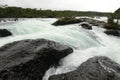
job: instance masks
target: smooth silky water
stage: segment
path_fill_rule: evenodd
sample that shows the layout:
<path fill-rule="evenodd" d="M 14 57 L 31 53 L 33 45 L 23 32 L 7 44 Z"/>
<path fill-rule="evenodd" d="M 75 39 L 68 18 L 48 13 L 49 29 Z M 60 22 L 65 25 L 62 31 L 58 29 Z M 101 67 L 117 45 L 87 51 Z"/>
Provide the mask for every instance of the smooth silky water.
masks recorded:
<path fill-rule="evenodd" d="M 48 80 L 49 76 L 56 74 L 59 74 L 68 72 L 76 69 L 81 63 L 85 61 L 89 58 L 95 56 L 107 56 L 112 59 L 119 63 L 120 63 L 120 38 L 106 35 L 104 32 L 105 29 L 95 26 L 93 26 L 93 30 L 88 30 L 84 29 L 78 24 L 62 26 L 58 26 L 56 27 L 52 25 L 50 25 L 58 19 L 54 19 L 46 18 L 48 19 L 39 18 L 37 19 L 26 19 L 22 21 L 14 22 L 10 23 L 0 24 L 0 29 L 4 29 L 3 28 L 7 29 L 13 33 L 13 36 L 6 37 L 4 38 L 0 38 L 0 46 L 2 46 L 8 43 L 9 43 L 20 40 L 29 39 L 33 39 L 42 38 L 52 40 L 71 47 L 74 49 L 74 52 L 62 59 L 60 62 L 61 65 L 56 68 L 52 67 L 48 70 L 46 72 L 44 78 L 43 76 L 43 80 Z"/>

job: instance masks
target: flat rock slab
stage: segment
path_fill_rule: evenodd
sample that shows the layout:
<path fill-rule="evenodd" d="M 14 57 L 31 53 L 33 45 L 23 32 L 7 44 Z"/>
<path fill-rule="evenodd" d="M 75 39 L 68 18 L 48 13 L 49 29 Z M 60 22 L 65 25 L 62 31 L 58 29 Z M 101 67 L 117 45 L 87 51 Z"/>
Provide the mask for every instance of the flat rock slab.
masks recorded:
<path fill-rule="evenodd" d="M 80 66 L 75 70 L 71 72 L 66 73 L 57 75 L 54 75 L 49 78 L 49 80 L 120 80 L 120 65 L 113 61 L 107 57 L 101 56 L 97 57 L 94 57 L 89 59 L 85 62 L 80 65 L 82 66 Z"/>
<path fill-rule="evenodd" d="M 60 44 L 53 41 L 48 40 L 44 39 L 38 39 L 34 40 L 26 40 L 18 41 L 11 43 L 7 44 L 4 46 L 0 48 L 0 80 L 42 80 L 42 76 L 43 77 L 46 70 L 50 68 L 50 66 L 58 64 L 60 59 L 64 57 L 73 52 L 73 49 L 65 45 Z"/>

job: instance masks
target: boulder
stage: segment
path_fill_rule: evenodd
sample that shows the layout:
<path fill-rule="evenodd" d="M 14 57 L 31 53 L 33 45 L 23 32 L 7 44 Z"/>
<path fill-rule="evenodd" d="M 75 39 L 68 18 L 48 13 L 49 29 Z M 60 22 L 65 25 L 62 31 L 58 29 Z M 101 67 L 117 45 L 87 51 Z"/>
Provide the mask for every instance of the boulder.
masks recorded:
<path fill-rule="evenodd" d="M 107 35 L 111 35 L 120 37 L 120 33 L 119 30 L 107 30 L 103 32 L 107 34 Z"/>
<path fill-rule="evenodd" d="M 102 26 L 106 23 L 104 21 L 94 20 L 96 19 L 85 18 L 81 18 L 77 19 L 72 17 L 64 17 L 59 19 L 54 23 L 52 24 L 56 26 L 64 25 L 73 24 L 83 22 L 85 22 L 89 23 L 94 26 Z"/>
<path fill-rule="evenodd" d="M 4 46 L 0 48 L 0 80 L 42 80 L 42 76 L 43 77 L 46 70 L 50 68 L 50 66 L 56 65 L 58 64 L 60 59 L 64 57 L 73 52 L 73 49 L 65 45 L 60 44 L 53 41 L 48 40 L 44 39 L 37 39 L 35 40 L 26 40 L 18 41 L 11 43 L 7 44 Z"/>
<path fill-rule="evenodd" d="M 111 24 L 107 23 L 103 25 L 103 28 L 110 30 L 112 29 L 113 30 L 120 30 L 120 26 L 116 24 Z"/>
<path fill-rule="evenodd" d="M 66 17 L 64 17 L 59 19 L 54 23 L 53 24 L 53 25 L 58 26 L 62 25 L 66 25 L 71 24 L 80 23 L 82 21 L 79 19 L 72 18 Z"/>
<path fill-rule="evenodd" d="M 106 24 L 104 21 L 93 20 L 93 21 L 89 23 L 92 24 L 94 26 L 102 26 Z"/>
<path fill-rule="evenodd" d="M 51 80 L 120 80 L 120 65 L 113 61 L 107 57 L 101 56 L 97 57 L 94 57 L 89 59 L 85 62 L 80 65 L 82 66 L 80 66 L 75 70 L 71 72 L 66 73 L 52 76 L 48 79 Z"/>
<path fill-rule="evenodd" d="M 103 21 L 101 21 L 89 18 L 81 18 L 80 19 L 82 22 L 86 22 L 92 25 L 93 26 L 104 26 L 102 25 L 107 24 Z"/>
<path fill-rule="evenodd" d="M 11 32 L 6 29 L 0 29 L 0 37 L 12 36 L 11 35 L 13 34 Z"/>
<path fill-rule="evenodd" d="M 79 25 L 83 27 L 81 28 L 92 30 L 92 26 L 88 23 L 87 22 L 83 22 Z"/>

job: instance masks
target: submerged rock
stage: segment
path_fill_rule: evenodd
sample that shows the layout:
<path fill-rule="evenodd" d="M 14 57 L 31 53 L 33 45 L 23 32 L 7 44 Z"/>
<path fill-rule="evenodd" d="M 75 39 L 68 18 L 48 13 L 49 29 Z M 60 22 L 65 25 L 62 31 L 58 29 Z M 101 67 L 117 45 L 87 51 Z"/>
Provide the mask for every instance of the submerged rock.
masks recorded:
<path fill-rule="evenodd" d="M 120 32 L 117 30 L 106 30 L 104 33 L 108 34 L 106 35 L 111 35 L 120 37 Z"/>
<path fill-rule="evenodd" d="M 83 22 L 79 25 L 83 27 L 81 28 L 92 30 L 92 26 L 88 23 L 87 22 Z"/>
<path fill-rule="evenodd" d="M 99 56 L 101 57 L 94 57 L 89 59 L 85 62 L 80 65 L 82 66 L 80 66 L 74 71 L 62 74 L 56 75 L 50 77 L 49 80 L 120 80 L 120 65 L 113 61 L 107 57 Z"/>
<path fill-rule="evenodd" d="M 59 60 L 64 57 L 73 52 L 73 49 L 65 45 L 60 44 L 53 41 L 42 39 L 37 39 L 35 40 L 27 40 L 17 41 L 6 45 L 0 48 L 0 80 L 42 80 L 42 76 L 43 77 L 46 70 L 49 69 L 50 66 L 58 64 Z"/>
<path fill-rule="evenodd" d="M 6 29 L 0 29 L 0 37 L 12 36 L 11 35 L 13 34 L 11 32 Z"/>
<path fill-rule="evenodd" d="M 18 18 L 0 18 L 0 22 L 7 22 L 14 21 L 18 21 Z"/>

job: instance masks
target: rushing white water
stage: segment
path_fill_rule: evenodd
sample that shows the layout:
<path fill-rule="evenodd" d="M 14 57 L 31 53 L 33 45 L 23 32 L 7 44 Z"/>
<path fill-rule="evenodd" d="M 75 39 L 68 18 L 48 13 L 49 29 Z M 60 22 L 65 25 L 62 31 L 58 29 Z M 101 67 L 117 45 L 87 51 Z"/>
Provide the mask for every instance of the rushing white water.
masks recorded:
<path fill-rule="evenodd" d="M 109 36 L 103 33 L 104 29 L 93 26 L 93 30 L 86 30 L 82 28 L 77 24 L 64 26 L 60 26 L 56 27 L 51 25 L 52 23 L 56 21 L 56 19 L 44 19 L 40 18 L 42 19 L 29 19 L 12 23 L 7 24 L 0 24 L 0 29 L 5 28 L 9 30 L 13 33 L 13 36 L 11 36 L 4 38 L 0 38 L 0 46 L 2 46 L 5 44 L 20 40 L 26 39 L 30 39 L 43 38 L 55 41 L 69 46 L 73 48 L 74 50 L 74 52 L 63 59 L 61 61 L 61 66 L 60 66 L 56 68 L 53 67 L 48 70 L 45 75 L 43 79 L 43 80 L 47 80 L 50 75 L 63 73 L 71 71 L 77 68 L 81 63 L 85 61 L 89 58 L 95 56 L 107 56 L 119 63 L 120 63 L 120 38 L 111 36 Z"/>

